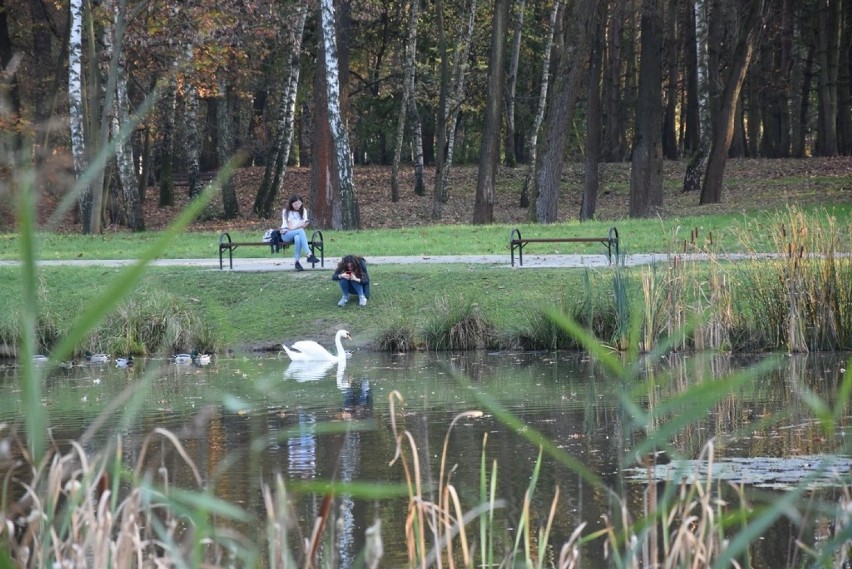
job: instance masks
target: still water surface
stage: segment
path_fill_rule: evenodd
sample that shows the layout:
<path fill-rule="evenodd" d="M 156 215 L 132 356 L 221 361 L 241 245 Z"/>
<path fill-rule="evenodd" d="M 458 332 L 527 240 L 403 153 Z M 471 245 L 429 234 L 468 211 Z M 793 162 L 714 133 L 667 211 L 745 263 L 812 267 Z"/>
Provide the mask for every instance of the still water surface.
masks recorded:
<path fill-rule="evenodd" d="M 645 476 L 632 450 L 653 430 L 688 416 L 690 420 L 668 439 L 668 450 L 674 458 L 697 459 L 708 441 L 714 440 L 716 461 L 722 465 L 739 464 L 732 481 L 746 483 L 757 499 L 773 499 L 824 456 L 847 460 L 845 417 L 837 434 L 829 438 L 816 422 L 802 396 L 807 389 L 832 404 L 847 357 L 814 355 L 779 358 L 776 368 L 726 390 L 709 407 L 688 399 L 668 408 L 688 387 L 720 379 L 755 363 L 755 358 L 739 360 L 728 356 L 672 357 L 628 380 L 611 378 L 599 363 L 575 353 L 492 354 L 482 353 L 390 355 L 357 352 L 343 365 L 299 365 L 273 356 L 214 359 L 209 366 L 178 365 L 162 360 L 137 361 L 132 369 L 118 369 L 112 364 L 88 365 L 56 370 L 45 380 L 44 403 L 55 440 L 77 439 L 99 418 L 108 418 L 85 445 L 93 453 L 120 435 L 127 461 L 134 465 L 143 439 L 156 426 L 177 432 L 205 482 L 220 497 L 257 514 L 257 535 L 265 531 L 261 482 L 272 483 L 279 472 L 287 480 L 328 480 L 397 483 L 405 480 L 400 464 L 388 465 L 396 452 L 389 398 L 398 391 L 402 399 L 395 401 L 397 425 L 410 433 L 417 446 L 425 487 L 435 483 L 447 429 L 459 412 L 482 409 L 483 417 L 458 420 L 450 435 L 447 454 L 453 482 L 468 510 L 478 504 L 483 445 L 489 466 L 497 464 L 498 494 L 506 503 L 499 515 L 509 530 L 515 528 L 540 448 L 534 438 L 540 434 L 581 464 L 639 513 Z M 611 496 L 546 454 L 530 513 L 542 525 L 557 485 L 561 495 L 551 542 L 560 545 L 580 523 L 587 522 L 585 534 L 602 528 L 602 516 L 614 514 Z M 364 500 L 343 496 L 336 501 L 339 566 L 350 567 L 363 547 L 364 531 L 381 517 L 385 554 L 382 567 L 397 567 L 405 564 L 404 528 L 407 500 L 398 498 Z M 754 567 L 795 566 L 792 539 L 807 538 L 812 529 L 780 523 L 753 547 Z M 0 367 L 0 423 L 21 421 L 20 393 L 16 368 Z M 165 443 L 155 458 L 181 486 L 194 487 L 190 470 Z M 309 534 L 322 497 L 296 493 L 292 497 L 300 531 Z M 139 414 L 128 422 L 123 394 L 141 385 Z M 605 566 L 599 546 L 584 550 L 585 567 Z M 497 419 L 497 406 L 509 412 L 521 425 L 509 426 Z M 657 417 L 652 411 L 665 408 L 667 413 Z"/>

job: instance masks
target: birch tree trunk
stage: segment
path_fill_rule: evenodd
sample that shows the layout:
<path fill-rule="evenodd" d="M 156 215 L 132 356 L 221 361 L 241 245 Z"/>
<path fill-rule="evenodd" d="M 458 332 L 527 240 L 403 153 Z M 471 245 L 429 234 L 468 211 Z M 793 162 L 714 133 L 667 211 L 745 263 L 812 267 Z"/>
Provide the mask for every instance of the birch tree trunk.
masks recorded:
<path fill-rule="evenodd" d="M 69 67 L 69 113 L 70 133 L 74 170 L 78 184 L 83 184 L 79 192 L 79 208 L 83 234 L 88 234 L 92 232 L 91 224 L 93 200 L 91 182 L 83 182 L 83 177 L 88 169 L 88 160 L 86 147 L 84 107 L 82 56 L 82 33 L 84 0 L 70 0 Z"/>
<path fill-rule="evenodd" d="M 438 105 L 435 120 L 435 175 L 433 189 L 432 212 L 432 220 L 441 219 L 444 190 L 444 171 L 446 167 L 446 156 L 445 152 L 447 132 L 446 121 L 450 85 L 448 53 L 444 17 L 444 0 L 435 0 L 435 11 L 437 42 L 437 50 L 439 61 L 439 82 Z"/>
<path fill-rule="evenodd" d="M 449 198 L 448 180 L 453 161 L 456 127 L 464 94 L 467 65 L 473 34 L 476 10 L 476 0 L 471 0 L 467 27 L 461 32 L 456 44 L 463 46 L 454 53 L 453 62 L 454 76 L 452 90 L 447 89 L 448 94 L 445 109 L 445 114 L 439 112 L 439 119 L 436 125 L 440 131 L 438 140 L 446 141 L 446 149 L 440 145 L 437 150 L 439 156 L 443 156 L 440 168 L 436 172 L 433 199 L 432 219 L 437 220 L 442 217 L 442 206 Z"/>
<path fill-rule="evenodd" d="M 200 168 L 201 134 L 202 127 L 199 123 L 199 111 L 198 88 L 192 80 L 188 78 L 184 98 L 184 111 L 188 183 L 188 194 L 191 199 L 200 194 L 202 189 L 199 177 Z M 192 44 L 188 43 L 186 47 L 186 62 L 191 63 L 194 59 L 194 49 Z"/>
<path fill-rule="evenodd" d="M 516 147 L 515 116 L 515 104 L 517 85 L 517 80 L 523 24 L 525 13 L 525 0 L 518 0 L 515 6 L 517 10 L 509 65 L 509 75 L 507 80 L 506 123 L 506 132 L 504 152 L 506 166 L 513 167 L 517 164 Z"/>
<path fill-rule="evenodd" d="M 113 48 L 116 52 L 115 108 L 111 118 L 111 138 L 115 147 L 115 160 L 123 197 L 124 215 L 129 229 L 135 232 L 144 231 L 145 227 L 144 214 L 139 189 L 139 184 L 135 173 L 132 141 L 128 133 L 131 126 L 127 88 L 127 74 L 123 44 L 123 40 L 126 23 L 126 4 L 124 0 L 112 1 L 114 20 L 114 43 Z"/>
<path fill-rule="evenodd" d="M 408 39 L 406 45 L 404 57 L 404 67 L 403 90 L 398 119 L 395 147 L 392 167 L 391 188 L 391 201 L 396 203 L 399 199 L 399 168 L 404 137 L 406 118 L 409 109 L 413 107 L 416 113 L 416 101 L 414 101 L 414 83 L 417 39 L 417 27 L 419 16 L 419 0 L 411 0 L 410 5 Z M 421 195 L 424 191 L 422 172 L 422 145 L 420 151 L 419 174 L 415 180 L 415 193 Z M 412 113 L 412 118 L 419 120 L 415 113 Z"/>
<path fill-rule="evenodd" d="M 320 8 L 323 33 L 324 51 L 327 82 L 328 120 L 333 142 L 335 163 L 338 174 L 342 216 L 340 229 L 358 229 L 360 225 L 358 205 L 355 191 L 348 133 L 344 124 L 340 104 L 340 83 L 335 25 L 334 8 L 332 0 L 321 0 Z"/>
<path fill-rule="evenodd" d="M 174 142 L 177 106 L 177 88 L 175 76 L 177 72 L 178 62 L 177 57 L 173 65 L 173 74 L 169 79 L 168 86 L 163 98 L 166 108 L 163 114 L 163 122 L 160 129 L 161 133 L 160 161 L 161 165 L 159 183 L 159 207 L 174 206 L 174 185 L 173 181 L 174 169 Z"/>
<path fill-rule="evenodd" d="M 286 75 L 287 79 L 278 111 L 277 120 L 276 138 L 268 153 L 263 179 L 254 204 L 254 212 L 261 217 L 268 218 L 272 215 L 277 197 L 282 190 L 293 139 L 295 111 L 300 73 L 300 58 L 305 24 L 308 8 L 306 2 L 301 2 L 297 7 L 293 26 L 290 31 L 289 46 L 289 55 Z"/>
<path fill-rule="evenodd" d="M 557 207 L 565 155 L 566 135 L 572 122 L 581 79 L 584 71 L 589 38 L 588 26 L 597 6 L 595 0 L 578 0 L 572 12 L 564 49 L 559 58 L 554 88 L 554 96 L 550 98 L 546 119 L 542 152 L 537 159 L 535 177 L 537 199 L 536 197 L 535 219 L 540 223 L 554 223 L 557 219 Z"/>
<path fill-rule="evenodd" d="M 556 0 L 551 8 L 548 33 L 544 52 L 541 81 L 537 109 L 529 138 L 530 158 L 519 201 L 519 206 L 524 208 L 528 207 L 530 202 L 528 195 L 530 185 L 533 178 L 537 156 L 538 135 L 543 121 L 547 106 L 547 95 L 549 86 L 551 58 L 554 36 L 557 20 L 561 5 L 561 0 Z"/>
<path fill-rule="evenodd" d="M 501 123 L 500 119 L 503 103 L 504 64 L 506 47 L 505 40 L 508 24 L 508 8 L 509 0 L 495 0 L 493 17 L 491 47 L 487 85 L 488 93 L 477 181 L 477 186 L 472 223 L 480 225 L 493 223 L 493 210 L 495 199 L 494 189 L 499 159 L 500 135 Z"/>
<path fill-rule="evenodd" d="M 701 186 L 703 173 L 705 172 L 710 150 L 712 133 L 710 99 L 708 37 L 709 39 L 710 0 L 695 0 L 695 20 L 696 86 L 698 95 L 699 143 L 697 151 L 692 154 L 686 168 L 683 191 L 697 191 Z"/>

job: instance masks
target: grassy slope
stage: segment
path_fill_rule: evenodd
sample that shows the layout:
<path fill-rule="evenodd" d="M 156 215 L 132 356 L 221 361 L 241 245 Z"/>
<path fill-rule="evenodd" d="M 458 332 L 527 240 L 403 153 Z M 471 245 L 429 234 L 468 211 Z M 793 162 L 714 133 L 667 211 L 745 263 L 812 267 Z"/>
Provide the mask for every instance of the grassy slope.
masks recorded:
<path fill-rule="evenodd" d="M 626 165 L 606 165 L 598 221 L 582 224 L 569 219 L 574 210 L 580 174 L 574 165 L 565 176 L 567 190 L 560 205 L 563 222 L 546 226 L 523 224 L 527 211 L 505 205 L 514 202 L 522 176 L 520 170 L 506 171 L 498 193 L 497 220 L 504 223 L 491 226 L 464 226 L 472 200 L 471 169 L 458 168 L 444 225 L 430 225 L 425 215 L 430 199 L 407 195 L 399 205 L 382 202 L 386 170 L 362 169 L 361 206 L 365 226 L 374 228 L 361 231 L 325 231 L 326 253 L 331 258 L 350 251 L 366 255 L 506 254 L 509 229 L 521 225 L 524 236 L 605 235 L 610 225 L 617 224 L 623 240 L 623 252 L 668 252 L 698 247 L 720 251 L 777 250 L 767 229 L 772 213 L 794 201 L 810 208 L 825 207 L 848 228 L 852 171 L 850 159 L 831 161 L 734 161 L 729 169 L 724 205 L 696 207 L 697 196 L 679 193 L 680 163 L 667 163 L 666 208 L 657 220 L 623 220 L 629 176 Z M 309 337 L 328 339 L 338 327 L 346 327 L 356 334 L 356 343 L 368 344 L 383 327 L 415 319 L 424 322 L 451 304 L 477 304 L 501 329 L 527 327 L 539 309 L 578 295 L 584 271 L 535 270 L 509 272 L 489 266 L 374 266 L 374 297 L 366 310 L 336 308 L 337 289 L 327 272 L 247 274 L 179 269 L 151 269 L 132 298 L 148 290 L 168 295 L 202 314 L 227 345 L 272 346 L 281 341 Z M 41 305 L 64 329 L 87 301 L 100 292 L 118 270 L 99 268 L 81 269 L 55 268 L 41 270 Z M 158 236 L 156 231 L 139 234 L 112 232 L 97 236 L 44 232 L 39 235 L 39 257 L 47 259 L 134 258 Z M 231 223 L 213 219 L 196 223 L 166 254 L 173 258 L 215 258 L 218 231 L 230 230 L 237 239 L 259 237 L 260 230 L 271 222 L 246 216 Z M 601 253 L 601 245 L 539 245 L 533 253 Z M 0 259 L 16 259 L 19 253 L 16 234 L 0 234 Z M 19 275 L 15 269 L 1 268 L 0 290 L 18 292 Z M 7 319 L 16 319 L 18 293 L 0 298 L 0 309 Z M 239 250 L 237 256 L 269 256 L 263 247 Z M 167 222 L 171 217 L 161 212 L 148 227 Z M 241 185 L 241 199 L 250 199 L 252 184 Z M 698 237 L 694 245 L 687 245 L 694 230 Z M 296 181 L 305 173 L 297 171 L 292 175 Z M 304 191 L 295 183 L 292 191 Z"/>

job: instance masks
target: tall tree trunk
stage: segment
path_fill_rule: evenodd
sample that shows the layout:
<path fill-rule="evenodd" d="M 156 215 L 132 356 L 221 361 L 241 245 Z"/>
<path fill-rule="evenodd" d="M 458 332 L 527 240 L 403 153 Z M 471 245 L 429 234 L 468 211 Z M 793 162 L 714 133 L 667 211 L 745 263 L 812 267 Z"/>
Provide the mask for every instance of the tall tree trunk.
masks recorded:
<path fill-rule="evenodd" d="M 305 25 L 308 9 L 306 3 L 300 2 L 296 8 L 296 16 L 290 29 L 290 36 L 287 48 L 289 52 L 284 89 L 279 105 L 276 124 L 276 135 L 273 145 L 269 148 L 265 163 L 264 175 L 254 203 L 254 211 L 259 217 L 268 218 L 273 214 L 275 201 L 283 188 L 287 165 L 292 147 L 295 111 L 300 73 L 300 58 Z"/>
<path fill-rule="evenodd" d="M 641 20 L 641 54 L 638 99 L 636 109 L 636 128 L 633 146 L 630 183 L 629 214 L 632 218 L 650 217 L 656 213 L 663 203 L 662 184 L 662 46 L 663 27 L 662 8 L 657 0 L 644 0 Z"/>
<path fill-rule="evenodd" d="M 839 45 L 842 16 L 842 0 L 827 0 L 818 3 L 818 46 L 817 59 L 819 63 L 818 118 L 816 154 L 822 156 L 834 156 L 838 154 L 837 133 L 838 95 L 837 86 L 839 63 Z M 843 63 L 848 66 L 848 61 Z"/>
<path fill-rule="evenodd" d="M 806 154 L 806 139 L 809 111 L 810 94 L 813 75 L 814 50 L 811 46 L 802 48 L 807 52 L 795 58 L 791 80 L 793 84 L 793 92 L 791 102 L 791 155 L 796 158 L 804 158 Z"/>
<path fill-rule="evenodd" d="M 595 31 L 591 45 L 588 81 L 587 122 L 584 161 L 584 180 L 583 195 L 579 216 L 581 221 L 588 221 L 594 219 L 599 183 L 599 168 L 601 148 L 602 115 L 601 90 L 603 51 L 603 42 L 604 38 L 603 25 L 606 20 L 608 8 L 608 2 L 600 2 L 595 23 Z"/>
<path fill-rule="evenodd" d="M 679 68 L 678 15 L 677 2 L 667 3 L 668 7 L 664 8 L 666 23 L 665 50 L 663 58 L 667 69 L 665 110 L 663 124 L 663 154 L 667 159 L 674 160 L 679 158 L 677 130 L 677 108 Z"/>
<path fill-rule="evenodd" d="M 127 74 L 123 44 L 126 19 L 126 2 L 123 0 L 111 1 L 114 20 L 114 41 L 113 48 L 116 52 L 117 59 L 115 89 L 115 110 L 110 118 L 111 137 L 115 148 L 115 160 L 123 197 L 122 202 L 125 209 L 123 215 L 129 229 L 136 232 L 145 230 L 144 213 L 138 189 L 139 185 L 135 172 L 135 161 L 133 155 L 133 147 L 130 135 L 131 130 L 127 86 Z M 109 7 L 109 3 L 105 3 L 105 7 Z"/>
<path fill-rule="evenodd" d="M 839 63 L 838 78 L 838 112 L 837 121 L 838 153 L 847 156 L 852 155 L 852 60 L 852 10 L 852 1 L 845 0 L 845 13 L 842 19 L 839 53 L 838 59 Z"/>
<path fill-rule="evenodd" d="M 391 202 L 399 202 L 399 167 L 404 139 L 406 116 L 412 106 L 416 112 L 416 101 L 411 101 L 414 97 L 414 82 L 416 58 L 417 32 L 419 5 L 420 0 L 411 0 L 408 24 L 408 36 L 404 56 L 404 67 L 403 90 L 398 117 L 396 139 L 392 166 L 391 187 Z M 415 187 L 423 183 L 421 168 L 420 177 L 415 179 Z M 424 185 L 419 193 L 415 188 L 415 194 L 422 195 L 425 191 Z M 419 117 L 412 113 L 412 118 L 419 121 Z M 419 155 L 422 161 L 422 147 Z"/>
<path fill-rule="evenodd" d="M 21 103 L 18 86 L 18 77 L 17 70 L 22 56 L 13 52 L 13 46 L 9 28 L 6 0 L 0 0 L 0 115 L 15 124 L 21 116 Z M 22 133 L 16 130 L 14 136 L 0 141 L 0 155 L 0 168 L 7 168 L 11 170 L 12 165 L 22 158 L 21 153 L 24 143 Z"/>
<path fill-rule="evenodd" d="M 697 93 L 698 115 L 699 146 L 689 159 L 686 169 L 683 187 L 683 191 L 696 191 L 701 188 L 702 176 L 705 171 L 710 150 L 712 133 L 710 98 L 709 65 L 709 43 L 710 5 L 713 0 L 695 0 L 694 16 L 695 20 L 695 37 L 696 69 L 695 84 Z"/>
<path fill-rule="evenodd" d="M 747 73 L 759 34 L 765 19 L 763 0 L 753 0 L 742 20 L 740 31 L 731 59 L 728 63 L 727 75 L 724 81 L 721 96 L 713 126 L 713 139 L 704 177 L 704 181 L 701 192 L 700 204 L 719 203 L 721 199 L 722 185 L 727 157 L 734 131 L 734 121 L 736 108 L 743 82 Z"/>
<path fill-rule="evenodd" d="M 476 195 L 473 216 L 473 224 L 493 224 L 493 210 L 495 199 L 495 186 L 500 154 L 500 121 L 503 102 L 504 67 L 506 46 L 505 41 L 508 26 L 509 0 L 495 0 L 487 87 L 488 91 L 485 113 L 485 120 L 479 164 Z"/>
<path fill-rule="evenodd" d="M 597 3 L 592 0 L 578 0 L 571 14 L 563 50 L 559 56 L 553 94 L 550 99 L 544 127 L 543 148 L 536 165 L 536 201 L 535 216 L 538 223 L 554 223 L 557 219 L 557 207 L 561 177 L 565 159 L 565 133 L 569 131 L 572 122 L 581 79 L 584 71 L 589 39 L 588 27 Z"/>
<path fill-rule="evenodd" d="M 338 67 L 338 57 L 333 0 L 321 0 L 321 12 L 323 47 L 325 66 L 329 125 L 333 143 L 335 167 L 337 171 L 341 204 L 341 225 L 334 229 L 359 229 L 360 223 L 357 199 L 355 191 L 348 132 L 344 123 L 340 100 L 340 75 Z"/>
<path fill-rule="evenodd" d="M 532 128 L 529 137 L 529 163 L 519 199 L 519 206 L 523 208 L 528 207 L 530 202 L 528 193 L 532 182 L 537 156 L 538 137 L 547 107 L 547 95 L 550 82 L 551 68 L 551 57 L 557 20 L 562 4 L 560 0 L 556 0 L 551 8 L 549 20 L 549 26 L 543 56 L 542 71 L 537 108 Z"/>
<path fill-rule="evenodd" d="M 232 110 L 233 88 L 223 80 L 219 81 L 219 91 L 220 95 L 217 107 L 217 159 L 219 166 L 227 164 L 234 152 L 233 143 L 233 119 Z M 230 176 L 222 181 L 221 189 L 224 219 L 235 219 L 239 214 L 239 207 L 233 180 Z"/>
<path fill-rule="evenodd" d="M 440 172 L 436 172 L 433 200 L 432 216 L 434 220 L 440 219 L 442 214 L 442 206 L 449 198 L 448 180 L 453 161 L 456 136 L 456 130 L 464 94 L 467 65 L 473 35 L 476 12 L 476 0 L 471 0 L 468 15 L 467 27 L 460 31 L 456 44 L 462 47 L 454 52 L 453 63 L 453 74 L 452 87 L 447 89 L 446 108 L 446 114 L 437 126 L 445 131 L 443 138 L 447 148 L 439 147 L 438 151 L 443 153 L 443 160 Z"/>
<path fill-rule="evenodd" d="M 516 15 L 509 66 L 509 76 L 507 80 L 506 125 L 506 132 L 504 149 L 506 166 L 513 167 L 518 163 L 515 151 L 516 144 L 515 121 L 515 109 L 518 72 L 522 34 L 525 11 L 525 0 L 518 0 L 515 4 Z"/>
<path fill-rule="evenodd" d="M 624 52 L 624 23 L 628 15 L 628 1 L 618 0 L 612 3 L 613 8 L 607 26 L 607 45 L 604 85 L 604 113 L 605 119 L 603 136 L 602 157 L 605 162 L 623 161 L 625 156 L 624 125 L 624 102 L 626 98 L 623 85 L 623 79 L 626 74 L 624 68 L 626 56 Z"/>
<path fill-rule="evenodd" d="M 91 224 L 93 203 L 92 188 L 90 181 L 83 182 L 83 177 L 88 169 L 88 158 L 86 146 L 83 82 L 82 49 L 82 33 L 84 4 L 83 0 L 71 0 L 70 9 L 69 64 L 69 86 L 68 84 L 70 137 L 75 175 L 79 183 L 83 183 L 79 193 L 79 201 L 80 217 L 82 224 L 82 233 L 91 234 L 93 229 Z"/>
<path fill-rule="evenodd" d="M 684 114 L 685 120 L 685 130 L 683 140 L 683 150 L 686 155 L 692 156 L 700 149 L 700 133 L 699 90 L 697 84 L 698 73 L 697 69 L 698 65 L 697 57 L 696 18 L 695 9 L 692 2 L 683 2 L 682 22 L 684 41 L 683 49 L 685 64 L 685 81 L 686 97 Z"/>
<path fill-rule="evenodd" d="M 444 199 L 444 173 L 446 166 L 446 155 L 445 151 L 447 134 L 446 122 L 450 84 L 449 62 L 444 13 L 444 0 L 435 0 L 435 21 L 437 40 L 437 52 L 439 60 L 439 81 L 438 106 L 436 111 L 434 136 L 436 151 L 434 152 L 435 172 L 432 201 L 432 219 L 440 219 L 442 214 L 442 207 Z"/>
<path fill-rule="evenodd" d="M 176 81 L 173 75 L 169 80 L 168 87 L 163 98 L 166 107 L 163 113 L 163 119 L 160 129 L 160 164 L 159 187 L 159 207 L 174 206 L 174 147 L 175 125 L 178 101 Z M 177 59 L 174 64 L 177 65 Z"/>

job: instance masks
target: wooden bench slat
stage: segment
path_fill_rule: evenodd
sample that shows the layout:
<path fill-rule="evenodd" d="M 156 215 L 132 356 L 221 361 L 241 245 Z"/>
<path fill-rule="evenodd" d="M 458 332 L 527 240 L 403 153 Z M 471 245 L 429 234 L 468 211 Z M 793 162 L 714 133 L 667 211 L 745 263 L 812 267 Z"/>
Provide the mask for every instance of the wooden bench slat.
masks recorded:
<path fill-rule="evenodd" d="M 513 229 L 510 233 L 509 241 L 511 256 L 511 266 L 514 267 L 515 250 L 518 251 L 519 266 L 523 266 L 523 247 L 529 243 L 550 243 L 571 242 L 575 243 L 590 242 L 588 243 L 599 242 L 607 246 L 607 254 L 608 262 L 612 265 L 613 248 L 616 259 L 616 263 L 619 253 L 619 237 L 617 229 L 613 226 L 609 230 L 607 237 L 576 237 L 554 238 L 523 238 L 518 228 Z"/>

